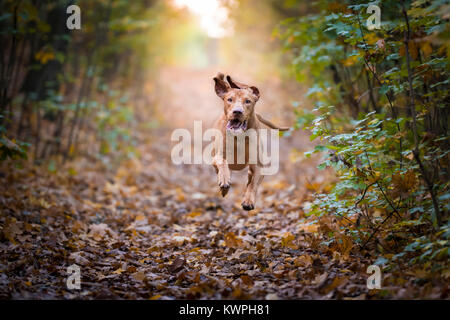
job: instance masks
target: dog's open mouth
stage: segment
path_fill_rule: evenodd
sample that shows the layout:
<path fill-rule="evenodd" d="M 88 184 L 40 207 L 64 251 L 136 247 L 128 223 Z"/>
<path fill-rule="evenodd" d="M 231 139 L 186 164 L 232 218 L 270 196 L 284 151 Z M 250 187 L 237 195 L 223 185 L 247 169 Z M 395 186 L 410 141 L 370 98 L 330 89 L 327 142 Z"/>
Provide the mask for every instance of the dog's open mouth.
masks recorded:
<path fill-rule="evenodd" d="M 247 122 L 246 120 L 242 121 L 238 119 L 232 119 L 227 122 L 227 130 L 236 132 L 240 130 L 245 131 L 247 128 Z"/>

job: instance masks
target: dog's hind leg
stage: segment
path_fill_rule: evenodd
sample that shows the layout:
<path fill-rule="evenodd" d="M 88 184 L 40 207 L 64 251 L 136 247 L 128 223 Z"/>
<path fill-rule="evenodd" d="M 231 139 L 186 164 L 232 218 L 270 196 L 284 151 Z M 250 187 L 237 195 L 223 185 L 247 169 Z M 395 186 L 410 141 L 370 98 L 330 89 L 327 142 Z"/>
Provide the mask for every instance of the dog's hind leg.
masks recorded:
<path fill-rule="evenodd" d="M 259 186 L 265 176 L 261 175 L 261 170 L 259 166 L 255 165 L 250 165 L 249 167 L 247 187 L 242 205 L 243 209 L 248 211 L 254 209 L 255 205 L 257 191 Z"/>
<path fill-rule="evenodd" d="M 231 185 L 231 174 L 226 160 L 219 156 L 215 156 L 213 160 L 213 165 L 216 171 L 218 178 L 218 183 L 222 196 L 225 197 L 229 190 Z"/>

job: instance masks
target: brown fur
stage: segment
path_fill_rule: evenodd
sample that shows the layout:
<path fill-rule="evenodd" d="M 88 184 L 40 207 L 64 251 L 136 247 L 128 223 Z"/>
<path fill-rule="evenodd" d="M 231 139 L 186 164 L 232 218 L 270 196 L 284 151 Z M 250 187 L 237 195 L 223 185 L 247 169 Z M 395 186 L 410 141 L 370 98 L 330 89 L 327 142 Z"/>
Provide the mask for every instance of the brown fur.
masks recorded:
<path fill-rule="evenodd" d="M 260 96 L 259 90 L 255 87 L 234 81 L 230 76 L 225 77 L 222 73 L 218 73 L 216 77 L 214 77 L 216 94 L 224 101 L 224 112 L 220 118 L 214 123 L 214 128 L 221 131 L 223 138 L 223 149 L 214 155 L 213 162 L 218 178 L 218 184 L 223 197 L 226 195 L 231 185 L 231 175 L 230 170 L 241 170 L 248 166 L 248 179 L 247 186 L 242 205 L 244 210 L 254 210 L 257 190 L 263 179 L 261 172 L 262 165 L 259 162 L 259 154 L 258 156 L 258 164 L 249 164 L 249 147 L 250 139 L 245 139 L 245 164 L 237 164 L 237 145 L 234 146 L 234 154 L 235 160 L 233 164 L 229 164 L 226 159 L 226 138 L 227 124 L 232 120 L 237 120 L 246 124 L 245 130 L 251 129 L 256 129 L 257 137 L 257 142 L 259 145 L 259 133 L 258 129 L 262 128 L 264 124 L 273 129 L 277 129 L 284 132 L 290 128 L 278 127 L 258 114 L 254 111 L 255 105 Z"/>

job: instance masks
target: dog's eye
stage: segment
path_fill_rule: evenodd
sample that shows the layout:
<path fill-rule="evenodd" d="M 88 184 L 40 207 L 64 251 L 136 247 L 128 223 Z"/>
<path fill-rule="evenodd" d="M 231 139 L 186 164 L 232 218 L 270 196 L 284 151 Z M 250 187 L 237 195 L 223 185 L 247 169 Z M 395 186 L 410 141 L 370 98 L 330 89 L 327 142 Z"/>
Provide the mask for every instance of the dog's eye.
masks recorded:
<path fill-rule="evenodd" d="M 232 102 L 232 98 L 228 98 L 228 102 Z"/>
<path fill-rule="evenodd" d="M 247 104 L 251 103 L 252 102 L 248 99 L 246 99 L 245 102 Z"/>

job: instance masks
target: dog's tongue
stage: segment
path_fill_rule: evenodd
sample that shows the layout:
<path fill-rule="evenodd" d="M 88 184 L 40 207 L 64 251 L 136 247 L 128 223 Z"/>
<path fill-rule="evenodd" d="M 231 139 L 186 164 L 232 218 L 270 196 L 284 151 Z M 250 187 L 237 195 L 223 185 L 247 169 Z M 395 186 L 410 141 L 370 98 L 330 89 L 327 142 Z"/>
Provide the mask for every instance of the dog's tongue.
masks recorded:
<path fill-rule="evenodd" d="M 228 124 L 229 128 L 234 129 L 238 129 L 240 127 L 241 123 L 239 120 L 235 119 L 231 120 L 230 120 Z"/>
<path fill-rule="evenodd" d="M 244 121 L 242 122 L 237 119 L 233 119 L 229 121 L 228 121 L 227 125 L 227 129 L 229 129 L 236 130 L 241 129 L 245 130 L 246 128 L 246 121 Z"/>

